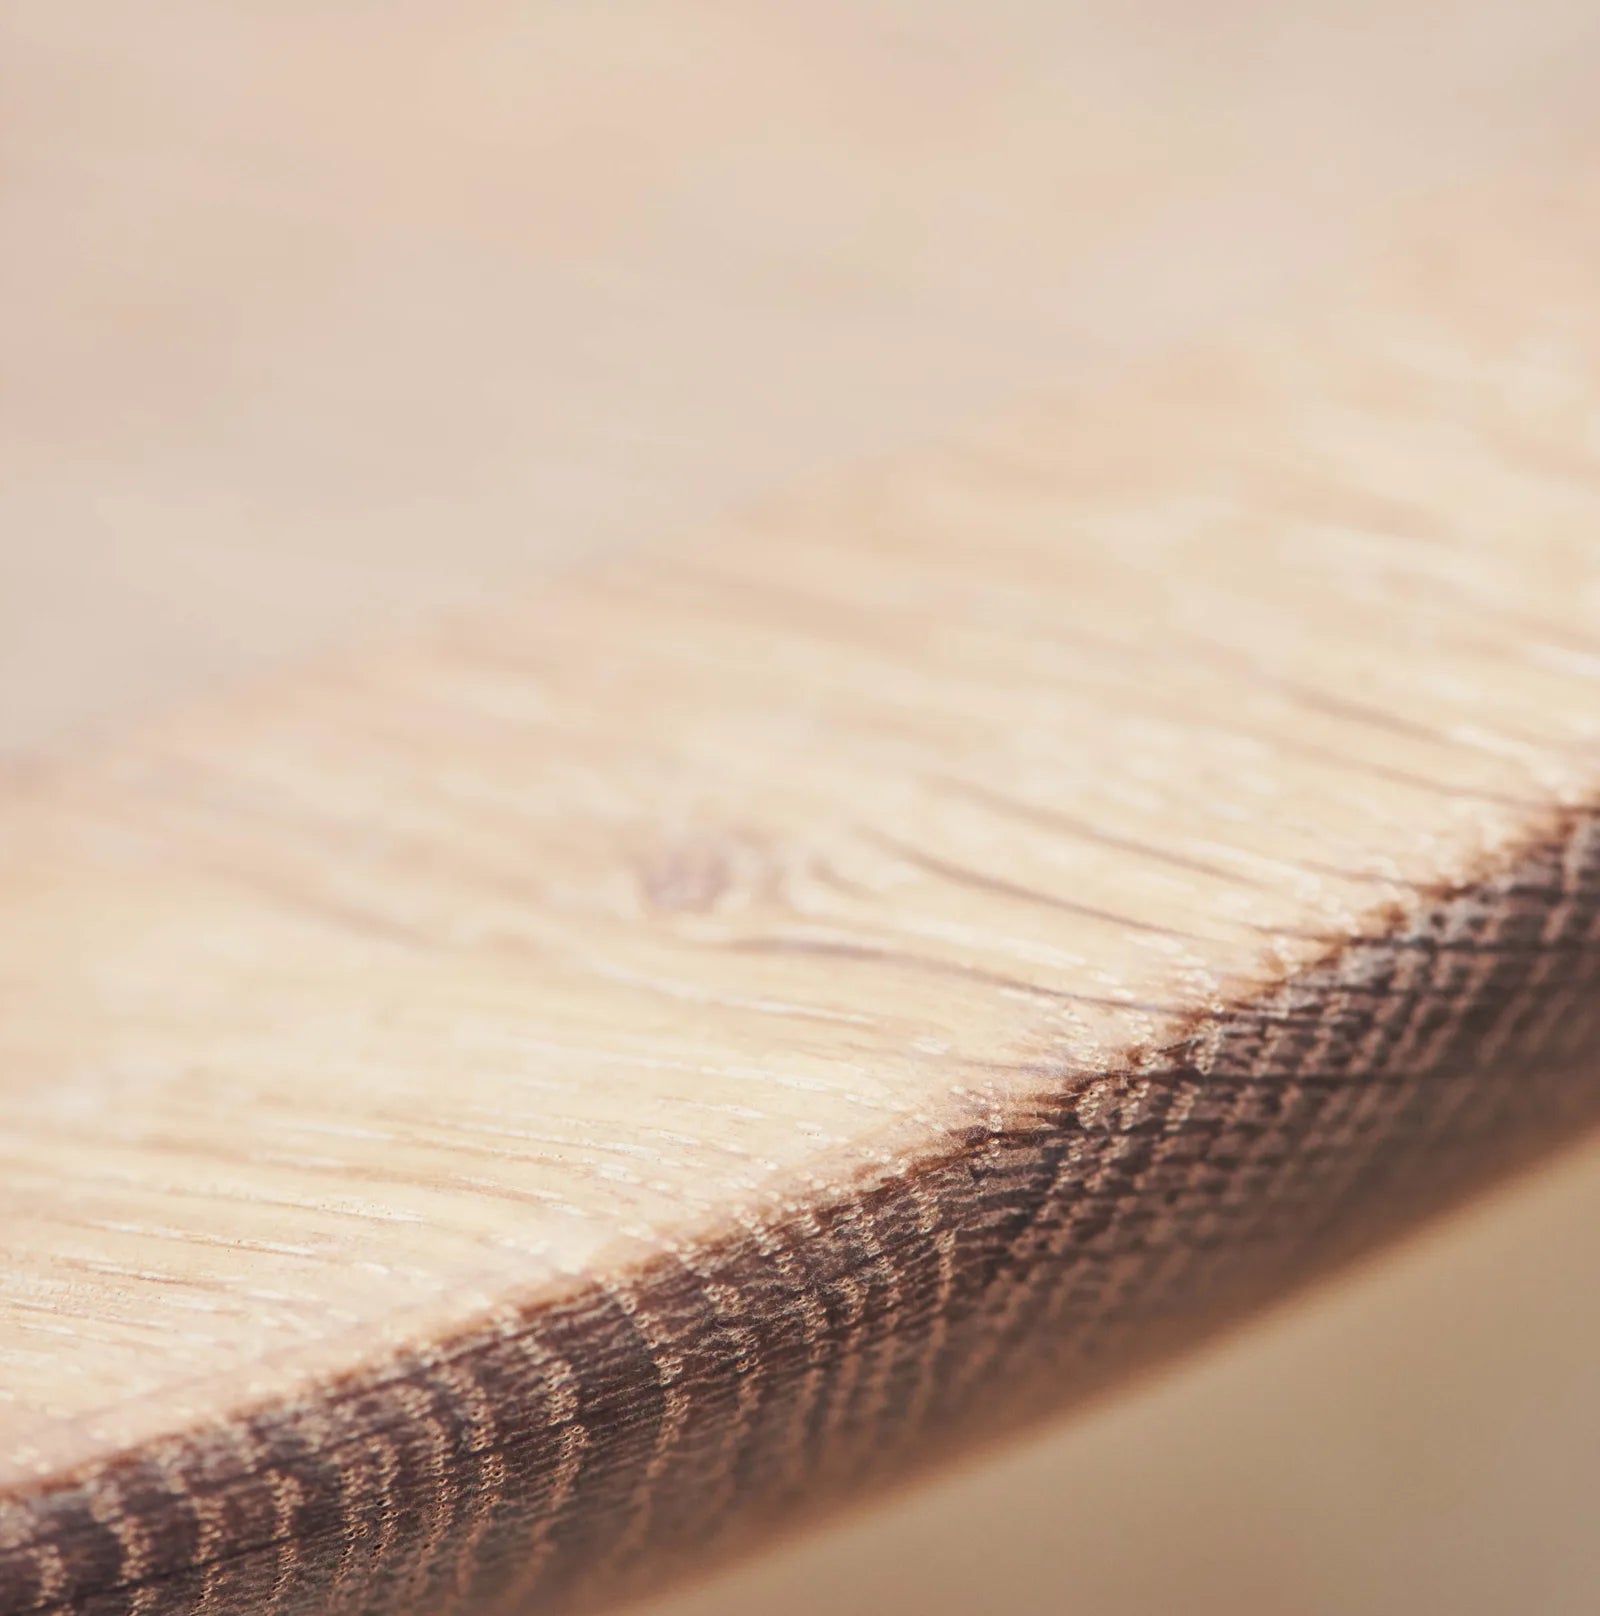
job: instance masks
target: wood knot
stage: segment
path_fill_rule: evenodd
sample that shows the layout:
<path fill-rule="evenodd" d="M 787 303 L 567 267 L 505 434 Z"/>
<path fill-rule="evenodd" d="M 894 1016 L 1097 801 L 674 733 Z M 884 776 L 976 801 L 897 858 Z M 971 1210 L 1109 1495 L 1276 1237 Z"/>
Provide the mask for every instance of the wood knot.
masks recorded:
<path fill-rule="evenodd" d="M 700 835 L 675 840 L 648 850 L 637 863 L 638 887 L 642 901 L 648 907 L 662 912 L 701 914 L 714 910 L 733 885 L 733 861 L 726 840 L 710 835 Z"/>

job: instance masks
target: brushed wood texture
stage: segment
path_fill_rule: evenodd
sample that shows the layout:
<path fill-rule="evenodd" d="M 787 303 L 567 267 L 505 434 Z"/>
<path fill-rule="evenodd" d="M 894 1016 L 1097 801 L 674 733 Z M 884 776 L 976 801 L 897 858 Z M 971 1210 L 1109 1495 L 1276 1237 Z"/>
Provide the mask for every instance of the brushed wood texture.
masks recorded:
<path fill-rule="evenodd" d="M 1306 316 L 1083 402 L 1034 411 L 555 585 L 540 596 L 196 710 L 75 760 L 17 772 L 3 810 L 0 1065 L 7 1086 L 3 1609 L 498 1608 L 596 1598 L 1099 1384 L 1589 1122 L 1600 1103 L 1591 1065 L 1598 890 L 1593 389 L 1600 335 L 1586 282 L 1598 220 L 1581 184 L 1494 200 L 1519 226 L 1454 251 L 1482 204 L 1454 211 Z"/>
<path fill-rule="evenodd" d="M 906 122 L 938 153 L 905 220 L 941 219 L 949 240 L 875 235 L 844 295 L 793 283 L 795 241 L 783 208 L 701 285 L 695 207 L 650 245 L 695 313 L 659 354 L 733 350 L 722 306 L 760 295 L 764 263 L 786 264 L 793 390 L 724 391 L 711 451 L 645 463 L 663 499 L 619 517 L 617 483 L 590 474 L 535 502 L 507 482 L 530 422 L 467 391 L 497 435 L 448 431 L 460 390 L 413 416 L 375 358 L 383 322 L 360 299 L 332 302 L 328 341 L 375 319 L 333 406 L 348 400 L 427 457 L 438 496 L 352 516 L 375 557 L 409 525 L 536 517 L 587 538 L 627 536 L 704 498 L 708 510 L 809 458 L 881 446 L 1060 369 L 1095 320 L 1047 339 L 1034 305 L 1099 287 L 1095 336 L 1120 357 L 1056 404 L 1036 404 L 611 565 L 590 565 L 520 606 L 451 580 L 446 558 L 383 585 L 399 604 L 478 597 L 473 612 L 123 738 L 17 763 L 0 800 L 0 1610 L 433 1612 L 592 1604 L 1056 1407 L 1305 1278 L 1593 1119 L 1599 226 L 1578 140 L 1548 165 L 1373 221 L 1416 177 L 1491 167 L 1464 134 L 1500 82 L 1568 36 L 1560 7 L 1533 23 L 1451 34 L 1438 84 L 1481 86 L 1433 149 L 1373 137 L 1357 208 L 1335 182 L 1285 205 L 1304 148 L 1216 185 L 1196 152 L 1280 127 L 1293 95 L 1268 62 L 1237 125 L 1104 109 L 1128 159 L 1061 170 L 1058 143 L 1035 138 L 1062 52 L 922 57 L 899 117 L 875 124 L 900 36 L 862 46 L 855 129 L 817 169 L 902 173 Z M 10 508 L 40 532 L 110 488 L 202 558 L 208 523 L 314 547 L 367 484 L 299 442 L 270 405 L 270 327 L 250 328 L 214 376 L 194 304 L 154 254 L 160 390 L 229 399 L 213 438 L 127 431 L 128 399 L 88 404 L 39 330 L 10 327 L 25 373 L 54 379 L 5 416 L 20 452 Z M 821 133 L 794 34 L 752 26 L 707 79 L 680 62 L 666 73 L 669 136 L 542 200 L 584 267 L 638 220 L 617 200 L 702 172 L 728 150 L 729 107 L 786 86 Z M 1129 266 L 1185 244 L 1183 286 L 1205 285 L 1207 231 L 1183 216 L 1201 198 L 1282 276 L 1310 241 L 1390 240 L 1363 271 L 1324 272 L 1298 314 L 1154 363 L 1191 326 L 1238 321 L 1263 284 L 1226 244 L 1201 318 L 1154 295 L 1178 277 L 1108 291 Z M 273 134 L 251 161 L 337 152 L 304 260 L 329 272 L 325 232 L 359 192 L 365 253 L 419 245 L 418 216 L 455 208 L 475 241 L 505 178 L 369 188 L 417 154 Z M 568 356 L 546 465 L 603 454 L 572 423 L 677 418 Z M 1001 211 L 938 212 L 972 157 L 938 145 L 951 87 L 982 85 L 981 175 L 1015 154 Z M 658 92 L 672 37 L 577 14 L 556 33 L 590 76 L 620 49 Z M 806 331 L 874 348 L 898 380 L 816 420 L 828 367 L 804 368 Z M 1204 59 L 1136 33 L 1098 57 L 1169 89 L 1205 78 Z M 24 290 L 84 316 L 90 333 L 151 340 L 74 302 L 47 249 L 7 266 Z M 1090 219 L 1055 255 L 1021 222 L 1065 187 Z M 28 575 L 92 589 L 71 542 L 6 550 Z M 560 327 L 588 269 L 541 268 L 536 290 Z M 472 143 L 524 127 L 492 96 L 471 106 Z M 169 676 L 127 663 L 156 697 L 229 660 L 235 645 Z M 239 215 L 234 251 L 265 254 L 282 219 Z M 482 384 L 502 327 L 475 333 L 458 375 Z M 538 126 L 592 142 L 587 95 Z M 1133 208 L 1145 251 L 1130 254 L 1110 203 Z M 435 24 L 391 48 L 432 60 Z M 891 314 L 912 293 L 928 308 L 903 328 Z"/>

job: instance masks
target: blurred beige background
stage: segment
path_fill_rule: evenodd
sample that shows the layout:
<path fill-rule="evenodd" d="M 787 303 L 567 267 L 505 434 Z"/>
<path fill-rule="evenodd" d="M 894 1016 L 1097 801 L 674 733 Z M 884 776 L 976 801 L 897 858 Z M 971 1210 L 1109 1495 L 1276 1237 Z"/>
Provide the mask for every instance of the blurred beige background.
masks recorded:
<path fill-rule="evenodd" d="M 1600 58 L 1600 8 L 1585 0 L 1520 5 L 1143 0 L 1116 7 L 1035 0 L 811 0 L 799 7 L 712 0 L 427 4 L 414 0 L 175 0 L 158 8 L 0 0 L 0 759 L 71 746 L 204 688 L 504 591 L 606 547 L 669 534 L 830 464 L 942 433 L 1030 392 L 1082 388 L 1297 296 L 1434 194 L 1524 172 L 1586 140 Z M 661 1616 L 734 1612 L 1578 1612 L 1600 1608 L 1600 1285 L 1600 1152 L 1586 1152 L 1065 1430 L 652 1608 Z M 1154 1497 L 1165 1527 L 1158 1541 L 1129 1536 Z"/>

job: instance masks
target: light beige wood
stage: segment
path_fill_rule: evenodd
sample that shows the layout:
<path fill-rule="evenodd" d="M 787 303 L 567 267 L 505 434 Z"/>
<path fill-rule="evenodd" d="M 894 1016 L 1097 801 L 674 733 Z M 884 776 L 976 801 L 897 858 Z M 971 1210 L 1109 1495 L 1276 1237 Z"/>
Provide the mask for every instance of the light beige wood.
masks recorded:
<path fill-rule="evenodd" d="M 844 1182 L 1025 1096 L 1055 1072 L 1107 1070 L 1185 1035 L 1201 1015 L 1307 966 L 1516 851 L 1600 779 L 1592 626 L 1600 597 L 1588 382 L 1600 345 L 1584 282 L 1597 223 L 1569 192 L 1530 248 L 1522 232 L 1441 268 L 1438 249 L 1390 274 L 1404 288 L 1225 357 L 884 466 L 692 541 L 567 580 L 531 602 L 222 703 L 14 787 L 5 806 L 0 1061 L 8 1086 L 4 1362 L 8 1475 L 47 1473 L 366 1356 L 376 1340 L 452 1327 L 492 1305 L 766 1213 L 817 1183 Z"/>
<path fill-rule="evenodd" d="M 1481 209 L 1525 216 L 1531 245 L 1472 242 L 1469 284 L 1385 268 L 1349 313 L 1231 342 L 1220 365 L 1163 367 L 1099 402 L 1023 414 L 548 598 L 165 729 L 17 788 L 7 809 L 6 1066 L 29 1091 L 12 1146 L 13 1311 L 6 1346 L 14 1474 L 42 1473 L 289 1387 L 569 1273 L 589 1273 L 783 1196 L 800 1172 L 842 1176 L 907 1148 L 993 1082 L 966 1074 L 1048 1030 L 1088 1066 L 1162 1039 L 1190 1015 L 1389 917 L 1420 885 L 1469 877 L 1593 788 L 1585 637 L 1593 608 L 1587 495 L 1567 474 L 1588 452 L 1582 267 L 1591 237 L 1581 176 L 1544 207 L 1489 186 L 1420 235 L 1448 255 Z M 726 947 L 778 918 L 786 941 L 902 949 L 989 974 L 986 984 L 918 983 L 915 969 L 792 952 L 730 964 Z M 1426 633 L 1392 658 L 1348 632 L 1352 603 L 1413 629 L 1424 601 Z M 537 958 L 548 1043 L 596 1066 L 581 1085 L 526 1039 L 527 971 Z M 640 1109 L 686 1144 L 650 1143 L 646 1170 L 583 1148 L 594 1133 L 627 1146 Z M 1075 818 L 1089 845 L 1005 820 L 1005 798 Z M 544 747 L 508 750 L 504 736 L 549 724 L 572 760 L 553 786 Z M 458 1083 L 462 1042 L 516 1060 L 517 1074 Z M 463 1113 L 516 1129 L 516 1148 L 456 1138 Z M 1061 972 L 1086 973 L 1099 1004 L 1046 1004 Z M 52 493 L 76 445 L 55 441 L 28 469 Z M 1166 671 L 1154 698 L 1124 653 L 1157 645 Z M 806 1037 L 772 1061 L 768 1025 L 799 1010 Z M 672 1001 L 614 1041 L 649 987 Z M 1279 879 L 1316 847 L 1338 868 Z M 1417 509 L 1432 525 L 1396 537 L 1387 521 Z M 1063 559 L 1054 536 L 1067 525 L 1094 531 Z M 336 1202 L 308 1186 L 344 1174 Z M 1158 867 L 1130 842 L 1184 859 Z M 897 433 L 934 421 L 902 408 Z M 177 1195 L 200 1212 L 156 1216 Z M 241 1131 L 237 1095 L 261 1108 Z"/>
<path fill-rule="evenodd" d="M 6 810 L 0 1050 L 9 1083 L 4 1358 L 10 1476 L 46 1475 L 360 1363 L 379 1344 L 440 1333 L 575 1275 L 605 1274 L 894 1164 L 1070 1072 L 1112 1071 L 1187 1034 L 1201 1018 L 1503 862 L 1596 788 L 1591 621 L 1600 581 L 1587 381 L 1600 347 L 1583 284 L 1594 221 L 1569 197 L 1466 269 L 1424 252 L 1334 315 L 1080 407 L 1041 414 L 871 472 L 693 542 L 571 579 L 539 600 L 221 704 L 13 788 Z"/>
<path fill-rule="evenodd" d="M 113 4 L 12 0 L 0 9 L 8 138 L 0 207 L 0 603 L 0 744 L 43 745 L 420 613 L 485 601 L 572 557 L 682 531 L 770 488 L 941 432 L 1032 391 L 1082 385 L 1288 294 L 1319 266 L 1362 253 L 1417 196 L 1514 161 L 1536 166 L 1588 107 L 1596 21 L 1588 0 L 1473 6 L 1446 29 L 1422 3 L 1146 5 L 1120 13 L 1027 0 L 746 6 L 722 0 L 639 0 L 503 12 L 168 4 L 152 15 Z"/>

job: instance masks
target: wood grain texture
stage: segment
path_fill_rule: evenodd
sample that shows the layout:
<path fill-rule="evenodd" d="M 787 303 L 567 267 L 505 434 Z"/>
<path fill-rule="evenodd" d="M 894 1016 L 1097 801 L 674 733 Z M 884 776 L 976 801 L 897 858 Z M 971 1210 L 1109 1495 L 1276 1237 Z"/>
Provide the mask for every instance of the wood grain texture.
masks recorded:
<path fill-rule="evenodd" d="M 1591 1122 L 1598 893 L 1596 316 L 1586 283 L 1600 224 L 1583 182 L 1472 196 L 1303 315 L 1191 361 L 861 472 L 688 541 L 587 570 L 542 595 L 179 717 L 84 757 L 13 771 L 0 843 L 0 1080 L 6 1095 L 0 1611 L 487 1610 L 592 1602 L 1092 1389 Z"/>
<path fill-rule="evenodd" d="M 169 1 L 153 14 L 107 0 L 7 0 L 0 8 L 0 93 L 6 111 L 0 197 L 0 719 L 0 748 L 52 744 L 427 611 L 495 601 L 551 566 L 688 529 L 823 468 L 937 435 L 1038 389 L 1087 386 L 1286 295 L 1321 265 L 1361 253 L 1425 192 L 1513 162 L 1535 168 L 1590 106 L 1600 15 L 1588 0 L 1461 0 L 1447 29 L 1425 0 L 1145 1 L 1115 9 L 1033 0 L 816 0 L 797 8 L 708 0 L 318 7 Z"/>

